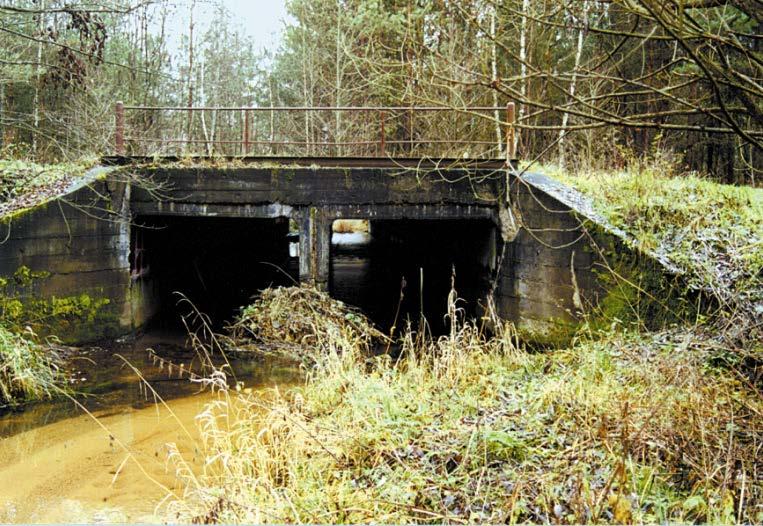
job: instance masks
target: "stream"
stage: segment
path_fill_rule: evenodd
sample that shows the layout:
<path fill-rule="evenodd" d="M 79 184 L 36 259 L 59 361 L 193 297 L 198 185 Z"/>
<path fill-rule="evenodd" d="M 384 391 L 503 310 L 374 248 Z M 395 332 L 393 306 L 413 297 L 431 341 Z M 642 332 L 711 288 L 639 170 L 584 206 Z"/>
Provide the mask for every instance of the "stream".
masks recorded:
<path fill-rule="evenodd" d="M 66 399 L 33 404 L 23 411 L 0 414 L 0 523 L 151 523 L 162 522 L 155 507 L 166 494 L 156 482 L 174 490 L 180 490 L 172 466 L 167 464 L 167 443 L 176 443 L 184 458 L 197 468 L 199 461 L 195 442 L 198 438 L 195 418 L 207 403 L 219 396 L 184 378 L 179 380 L 176 372 L 170 377 L 166 368 L 155 365 L 146 349 L 153 348 L 157 355 L 176 364 L 199 367 L 194 352 L 185 345 L 185 336 L 178 332 L 152 331 L 129 343 L 114 343 L 100 348 L 86 348 L 67 358 L 67 372 L 77 400 L 97 418 L 97 422 L 71 401 Z M 276 359 L 239 360 L 231 359 L 235 378 L 256 393 L 261 390 L 263 397 L 275 386 L 283 387 L 300 382 L 299 372 L 295 366 Z M 136 367 L 167 404 L 169 410 L 146 395 L 137 375 L 124 361 Z M 140 464 L 130 460 L 124 462 L 127 455 L 119 442 L 127 446 Z M 190 431 L 193 440 L 182 431 L 183 427 Z"/>
<path fill-rule="evenodd" d="M 23 411 L 0 413 L 0 523 L 161 523 L 161 511 L 155 508 L 167 493 L 160 485 L 181 492 L 173 467 L 167 464 L 167 443 L 176 443 L 184 458 L 198 469 L 196 417 L 217 395 L 188 380 L 159 367 L 146 349 L 154 349 L 156 356 L 196 371 L 199 366 L 195 352 L 187 346 L 184 331 L 158 327 L 130 342 L 113 342 L 80 349 L 66 357 L 66 372 L 76 398 L 98 421 L 70 400 L 61 399 L 28 405 Z M 442 317 L 450 287 L 451 265 L 437 253 L 425 252 L 417 258 L 399 258 L 398 249 L 375 249 L 367 233 L 334 234 L 331 264 L 331 292 L 334 297 L 360 308 L 384 330 L 406 318 L 416 319 L 421 311 L 428 312 L 435 332 L 444 330 Z M 273 358 L 231 360 L 235 379 L 265 398 L 274 387 L 284 388 L 302 381 L 296 365 Z M 144 393 L 139 377 L 128 364 L 135 366 L 166 403 L 169 410 Z M 479 288 L 461 277 L 459 291 L 476 298 Z M 424 298 L 420 296 L 419 274 L 425 266 Z M 118 442 L 127 446 L 139 463 L 125 460 L 127 454 Z M 401 302 L 401 279 L 405 275 L 409 283 Z M 296 265 L 288 271 L 297 274 Z M 183 431 L 190 430 L 191 439 Z"/>

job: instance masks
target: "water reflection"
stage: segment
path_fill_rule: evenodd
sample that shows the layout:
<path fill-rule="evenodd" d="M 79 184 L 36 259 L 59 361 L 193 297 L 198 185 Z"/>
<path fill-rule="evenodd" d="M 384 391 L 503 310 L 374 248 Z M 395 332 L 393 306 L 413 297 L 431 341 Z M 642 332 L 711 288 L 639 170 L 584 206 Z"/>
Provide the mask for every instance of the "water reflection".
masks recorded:
<path fill-rule="evenodd" d="M 67 365 L 80 401 L 98 418 L 98 423 L 70 401 L 64 400 L 34 404 L 21 413 L 7 413 L 0 418 L 0 523 L 16 522 L 25 523 L 162 522 L 154 507 L 170 491 L 181 493 L 182 485 L 167 458 L 167 443 L 175 443 L 192 470 L 200 470 L 204 455 L 203 442 L 199 440 L 196 418 L 210 401 L 224 399 L 222 394 L 198 390 L 200 386 L 156 366 L 146 349 L 153 348 L 158 356 L 190 368 L 198 368 L 198 360 L 181 333 L 151 332 L 131 343 L 121 343 L 78 351 L 70 356 Z M 255 360 L 251 357 L 231 360 L 236 379 L 252 390 L 252 396 L 264 399 L 272 395 L 276 386 L 281 390 L 300 381 L 300 373 L 293 364 L 271 358 Z M 139 377 L 125 361 L 136 367 L 167 404 L 154 404 L 154 398 L 140 387 Z"/>
<path fill-rule="evenodd" d="M 153 397 L 140 387 L 140 378 L 133 368 L 138 370 L 162 399 L 169 401 L 198 394 L 201 385 L 189 381 L 187 376 L 180 377 L 176 369 L 170 375 L 167 367 L 159 364 L 147 350 L 152 349 L 155 355 L 193 372 L 200 372 L 200 361 L 197 353 L 188 347 L 186 335 L 176 331 L 151 331 L 130 342 L 115 342 L 99 347 L 85 347 L 74 350 L 66 357 L 64 369 L 75 397 L 88 410 L 97 414 L 112 414 L 131 409 L 138 409 L 153 404 Z M 300 373 L 293 363 L 271 357 L 265 358 L 249 355 L 242 357 L 228 355 L 233 370 L 229 372 L 229 382 L 240 381 L 251 387 L 294 384 L 299 379 Z M 0 439 L 23 431 L 82 414 L 82 409 L 67 398 L 27 405 L 22 411 L 0 414 Z M 221 355 L 213 356 L 219 367 L 226 362 Z"/>

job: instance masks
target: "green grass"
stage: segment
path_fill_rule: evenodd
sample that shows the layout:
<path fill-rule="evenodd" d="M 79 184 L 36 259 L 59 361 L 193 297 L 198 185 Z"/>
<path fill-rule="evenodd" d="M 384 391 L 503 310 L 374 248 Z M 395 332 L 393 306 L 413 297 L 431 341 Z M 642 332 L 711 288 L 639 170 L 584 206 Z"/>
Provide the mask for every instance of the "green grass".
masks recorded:
<path fill-rule="evenodd" d="M 39 345 L 33 341 L 32 336 L 27 337 L 10 331 L 0 325 L 0 406 L 12 406 L 24 401 L 48 398 L 53 395 L 60 380 L 56 357 L 52 350 Z"/>
<path fill-rule="evenodd" d="M 672 168 L 661 163 L 620 172 L 589 172 L 570 174 L 549 166 L 540 171 L 574 187 L 592 198 L 598 211 L 614 225 L 629 233 L 643 249 L 659 254 L 684 271 L 691 285 L 711 291 L 723 302 L 754 304 L 763 301 L 763 189 L 719 184 L 693 174 L 675 174 Z"/>
<path fill-rule="evenodd" d="M 717 346 L 699 329 L 682 328 L 654 334 L 610 333 L 597 340 L 579 340 L 571 348 L 531 354 L 518 347 L 512 326 L 493 319 L 496 330 L 490 337 L 470 324 L 454 326 L 448 336 L 429 341 L 409 331 L 403 334 L 400 358 L 361 353 L 362 342 L 353 331 L 315 331 L 323 336 L 313 341 L 315 361 L 305 386 L 286 393 L 273 392 L 272 400 L 229 391 L 199 415 L 205 461 L 203 472 L 193 476 L 175 451 L 179 477 L 187 483 L 183 498 L 171 500 L 166 512 L 170 521 L 253 523 L 444 523 L 515 523 L 760 522 L 763 518 L 763 485 L 758 458 L 763 426 L 763 397 L 733 370 L 716 367 Z"/>

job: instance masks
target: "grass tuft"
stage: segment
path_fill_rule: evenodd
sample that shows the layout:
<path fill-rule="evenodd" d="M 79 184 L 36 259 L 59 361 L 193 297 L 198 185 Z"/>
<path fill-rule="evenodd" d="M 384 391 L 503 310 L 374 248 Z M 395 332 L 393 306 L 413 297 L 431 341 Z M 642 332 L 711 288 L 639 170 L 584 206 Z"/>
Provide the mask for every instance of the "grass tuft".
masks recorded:
<path fill-rule="evenodd" d="M 26 337 L 10 331 L 0 325 L 0 406 L 13 406 L 23 401 L 49 398 L 55 393 L 60 379 L 60 375 L 57 363 L 57 357 L 51 349 L 45 348 L 35 343 L 31 337 Z"/>

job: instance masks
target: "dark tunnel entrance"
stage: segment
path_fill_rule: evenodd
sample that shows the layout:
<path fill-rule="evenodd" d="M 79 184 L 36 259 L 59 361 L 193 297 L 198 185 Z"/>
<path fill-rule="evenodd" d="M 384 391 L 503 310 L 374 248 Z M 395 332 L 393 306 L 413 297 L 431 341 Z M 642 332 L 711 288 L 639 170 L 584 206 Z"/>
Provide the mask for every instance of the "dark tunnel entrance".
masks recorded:
<path fill-rule="evenodd" d="M 488 220 L 374 220 L 369 222 L 369 232 L 365 234 L 334 232 L 332 236 L 330 286 L 332 296 L 361 309 L 386 332 L 395 322 L 398 328 L 404 327 L 407 318 L 416 326 L 422 312 L 434 334 L 444 334 L 448 326 L 445 319 L 452 272 L 455 267 L 455 288 L 468 318 L 479 316 L 490 286 L 490 281 L 496 262 L 496 232 L 494 224 Z M 402 303 L 399 295 L 404 282 Z"/>
<path fill-rule="evenodd" d="M 130 254 L 133 302 L 141 310 L 136 318 L 166 327 L 174 327 L 180 323 L 180 315 L 189 312 L 189 306 L 178 305 L 178 291 L 188 297 L 199 310 L 209 315 L 217 328 L 234 317 L 240 307 L 246 305 L 257 292 L 265 287 L 290 284 L 291 280 L 284 272 L 290 272 L 287 234 L 289 223 L 287 218 L 267 219 L 159 216 L 136 217 L 132 230 Z"/>

